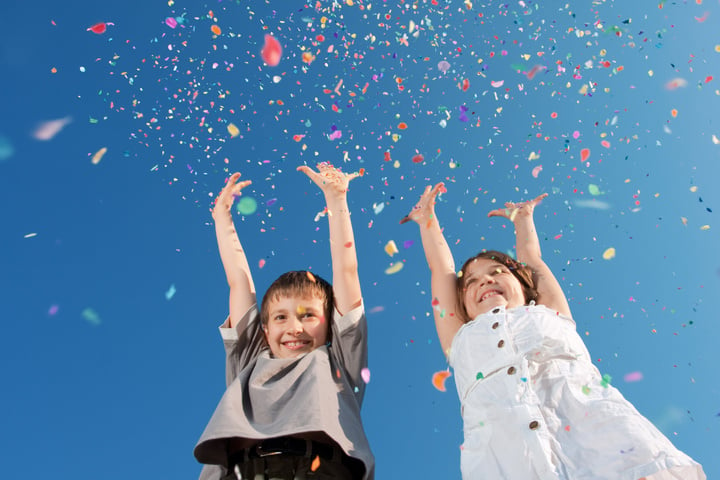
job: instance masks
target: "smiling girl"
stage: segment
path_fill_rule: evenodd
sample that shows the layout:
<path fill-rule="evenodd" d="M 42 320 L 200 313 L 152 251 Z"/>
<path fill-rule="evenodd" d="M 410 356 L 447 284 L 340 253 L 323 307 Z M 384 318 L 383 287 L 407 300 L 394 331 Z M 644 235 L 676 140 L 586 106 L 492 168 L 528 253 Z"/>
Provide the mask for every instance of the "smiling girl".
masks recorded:
<path fill-rule="evenodd" d="M 543 261 L 533 219 L 534 208 L 547 194 L 519 204 L 510 203 L 488 214 L 512 220 L 516 233 L 517 260 L 497 251 L 487 251 L 470 258 L 456 275 L 454 261 L 435 214 L 434 203 L 444 186 L 440 183 L 434 187 L 428 186 L 413 210 L 402 222 L 413 220 L 419 225 L 424 249 L 431 274 L 435 324 L 441 345 L 454 372 L 462 409 L 465 441 L 461 449 L 461 469 L 464 480 L 489 479 L 527 480 L 540 479 L 585 480 L 697 480 L 706 478 L 701 466 L 674 447 L 666 437 L 601 376 L 576 330 L 565 295 L 550 269 Z"/>

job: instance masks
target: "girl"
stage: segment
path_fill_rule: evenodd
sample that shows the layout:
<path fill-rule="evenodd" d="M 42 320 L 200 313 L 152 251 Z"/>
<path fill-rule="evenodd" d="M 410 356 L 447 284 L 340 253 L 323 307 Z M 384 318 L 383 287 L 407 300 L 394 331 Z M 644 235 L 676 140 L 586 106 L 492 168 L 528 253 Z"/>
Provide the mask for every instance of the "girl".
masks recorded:
<path fill-rule="evenodd" d="M 360 418 L 360 410 L 365 388 L 361 370 L 367 366 L 367 327 L 363 309 L 355 246 L 347 199 L 348 184 L 358 174 L 345 174 L 328 164 L 318 164 L 319 173 L 305 166 L 299 167 L 324 192 L 328 213 L 334 286 L 308 271 L 294 271 L 283 274 L 268 288 L 258 313 L 255 290 L 248 263 L 234 226 L 231 213 L 233 201 L 250 182 L 238 182 L 240 174 L 233 174 L 217 199 L 213 213 L 219 250 L 230 288 L 230 315 L 220 329 L 227 354 L 226 378 L 227 389 L 194 450 L 195 457 L 206 465 L 200 479 L 300 480 L 308 477 L 320 480 L 373 480 L 374 462 Z"/>
<path fill-rule="evenodd" d="M 559 284 L 542 258 L 533 218 L 533 209 L 547 194 L 519 204 L 507 203 L 505 208 L 491 211 L 488 216 L 505 217 L 514 223 L 518 261 L 497 251 L 483 252 L 466 261 L 458 274 L 434 211 L 435 198 L 445 188 L 441 182 L 433 188 L 428 186 L 413 210 L 402 222 L 413 220 L 420 226 L 422 242 L 431 274 L 435 324 L 441 345 L 454 372 L 462 409 L 465 441 L 461 449 L 461 469 L 464 480 L 491 479 L 527 480 L 534 479 L 693 480 L 706 478 L 701 466 L 676 448 L 613 387 L 603 380 L 575 328 L 568 304 Z"/>

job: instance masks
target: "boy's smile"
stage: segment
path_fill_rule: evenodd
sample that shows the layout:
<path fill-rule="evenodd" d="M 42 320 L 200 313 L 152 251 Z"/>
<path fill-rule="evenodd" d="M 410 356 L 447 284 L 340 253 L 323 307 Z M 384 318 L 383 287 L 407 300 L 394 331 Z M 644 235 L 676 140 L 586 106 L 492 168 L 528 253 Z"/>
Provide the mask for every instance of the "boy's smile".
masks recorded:
<path fill-rule="evenodd" d="M 316 297 L 294 297 L 282 296 L 270 301 L 268 305 L 268 323 L 264 327 L 265 335 L 271 351 L 275 358 L 292 358 L 311 351 L 325 344 L 327 340 L 328 325 L 325 316 L 323 299 Z"/>

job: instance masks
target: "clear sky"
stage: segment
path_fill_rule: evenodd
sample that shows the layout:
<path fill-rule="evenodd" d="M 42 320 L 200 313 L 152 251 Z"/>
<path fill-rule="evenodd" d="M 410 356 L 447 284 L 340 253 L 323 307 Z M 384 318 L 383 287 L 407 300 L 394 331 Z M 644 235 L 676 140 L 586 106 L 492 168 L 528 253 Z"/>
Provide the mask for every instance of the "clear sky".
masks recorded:
<path fill-rule="evenodd" d="M 436 209 L 458 264 L 483 248 L 513 251 L 512 227 L 485 214 L 508 200 L 519 201 L 550 193 L 535 213 L 545 258 L 566 291 L 578 328 L 601 372 L 681 449 L 703 464 L 710 479 L 720 475 L 720 388 L 717 381 L 720 254 L 717 250 L 720 164 L 720 1 L 469 2 L 440 0 L 406 2 L 339 0 L 304 4 L 284 1 L 8 1 L 0 2 L 0 372 L 4 389 L 0 399 L 0 477 L 18 478 L 37 471 L 57 479 L 196 478 L 200 469 L 191 452 L 224 389 L 224 354 L 217 327 L 226 316 L 228 290 L 216 246 L 209 208 L 225 179 L 235 170 L 254 183 L 243 195 L 256 201 L 234 215 L 260 293 L 283 271 L 306 268 L 330 279 L 329 248 L 321 193 L 295 167 L 327 160 L 347 171 L 365 170 L 349 191 L 370 333 L 370 381 L 363 409 L 364 423 L 377 460 L 377 478 L 459 479 L 460 411 L 452 376 L 441 393 L 431 385 L 432 373 L 448 368 L 432 325 L 429 277 L 416 226 L 398 224 L 428 183 L 447 183 Z M 280 64 L 268 67 L 260 56 L 265 35 L 273 35 L 284 47 Z M 392 239 L 400 251 L 391 258 L 383 248 Z M 404 268 L 386 274 L 399 261 Z"/>

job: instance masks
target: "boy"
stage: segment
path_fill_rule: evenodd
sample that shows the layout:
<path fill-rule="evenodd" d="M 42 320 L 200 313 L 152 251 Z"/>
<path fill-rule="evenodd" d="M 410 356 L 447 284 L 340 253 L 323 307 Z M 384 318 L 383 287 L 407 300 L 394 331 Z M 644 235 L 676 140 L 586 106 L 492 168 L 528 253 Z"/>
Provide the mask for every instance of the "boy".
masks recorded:
<path fill-rule="evenodd" d="M 231 210 L 234 199 L 251 181 L 238 182 L 239 174 L 232 175 L 218 197 L 213 211 L 219 250 L 230 288 L 230 316 L 220 328 L 225 345 L 227 389 L 195 448 L 195 458 L 206 465 L 200 479 L 354 479 L 373 480 L 375 463 L 360 420 L 360 410 L 365 388 L 360 371 L 367 366 L 367 328 L 363 309 L 355 246 L 347 201 L 348 184 L 357 174 L 345 174 L 328 164 L 321 163 L 317 172 L 306 166 L 298 167 L 324 192 L 328 213 L 334 286 L 309 272 L 288 272 L 277 279 L 265 294 L 258 314 L 255 290 L 248 263 L 233 224 Z"/>

